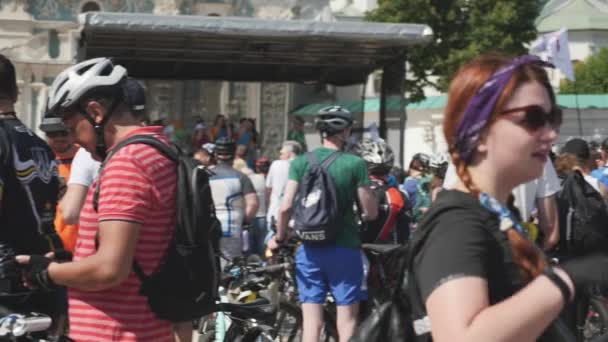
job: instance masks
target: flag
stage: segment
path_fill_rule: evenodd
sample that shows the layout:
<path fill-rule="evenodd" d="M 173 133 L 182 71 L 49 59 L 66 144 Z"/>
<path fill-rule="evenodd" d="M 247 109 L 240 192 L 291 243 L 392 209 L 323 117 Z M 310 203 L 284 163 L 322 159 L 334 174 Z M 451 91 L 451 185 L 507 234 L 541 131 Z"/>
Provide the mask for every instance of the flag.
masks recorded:
<path fill-rule="evenodd" d="M 556 68 L 560 70 L 569 80 L 574 81 L 575 79 L 574 72 L 569 50 L 567 29 L 563 28 L 561 30 L 543 35 L 532 43 L 529 50 L 531 54 L 539 55 L 548 61 L 554 64 Z"/>

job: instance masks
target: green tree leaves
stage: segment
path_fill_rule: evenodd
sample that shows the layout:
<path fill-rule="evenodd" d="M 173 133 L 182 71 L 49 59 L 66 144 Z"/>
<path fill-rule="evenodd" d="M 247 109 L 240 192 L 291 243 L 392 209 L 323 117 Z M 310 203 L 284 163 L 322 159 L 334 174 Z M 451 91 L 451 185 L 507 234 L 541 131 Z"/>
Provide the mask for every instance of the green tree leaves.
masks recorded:
<path fill-rule="evenodd" d="M 608 93 L 608 48 L 603 48 L 597 53 L 590 56 L 583 62 L 577 63 L 574 68 L 576 82 L 565 80 L 560 84 L 560 93 L 567 94 L 572 94 L 576 93 L 581 94 L 603 94 Z"/>
<path fill-rule="evenodd" d="M 368 14 L 367 19 L 371 21 L 387 22 L 418 23 L 430 25 L 434 32 L 434 42 L 427 45 L 413 48 L 408 54 L 408 75 L 405 85 L 411 101 L 424 99 L 423 88 L 430 86 L 445 91 L 451 77 L 461 65 L 483 52 L 496 51 L 514 55 L 526 53 L 525 44 L 535 39 L 537 34 L 534 22 L 541 9 L 538 1 L 521 0 L 380 0 L 378 8 Z"/>

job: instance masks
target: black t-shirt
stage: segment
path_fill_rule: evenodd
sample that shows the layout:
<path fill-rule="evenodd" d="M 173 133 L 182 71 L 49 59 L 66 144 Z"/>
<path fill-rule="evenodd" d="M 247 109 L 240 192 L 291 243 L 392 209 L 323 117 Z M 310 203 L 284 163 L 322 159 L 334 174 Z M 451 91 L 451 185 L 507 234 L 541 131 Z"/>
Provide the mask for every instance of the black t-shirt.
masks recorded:
<path fill-rule="evenodd" d="M 436 201 L 421 224 L 420 230 L 417 234 L 426 229 L 433 229 L 414 260 L 414 274 L 424 304 L 431 293 L 440 285 L 448 281 L 468 276 L 480 277 L 487 280 L 491 305 L 511 296 L 522 283 L 518 267 L 513 262 L 507 235 L 499 230 L 499 223 L 497 215 L 484 208 L 477 199 L 469 194 L 454 190 L 447 190 L 439 193 Z"/>

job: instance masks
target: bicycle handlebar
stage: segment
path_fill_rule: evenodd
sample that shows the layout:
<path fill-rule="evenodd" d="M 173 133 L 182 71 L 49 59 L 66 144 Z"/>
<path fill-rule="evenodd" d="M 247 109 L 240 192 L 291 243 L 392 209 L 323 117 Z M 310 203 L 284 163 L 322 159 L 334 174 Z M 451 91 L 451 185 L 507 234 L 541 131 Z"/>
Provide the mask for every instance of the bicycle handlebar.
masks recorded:
<path fill-rule="evenodd" d="M 281 271 L 290 267 L 290 263 L 282 263 L 280 264 L 262 267 L 250 270 L 250 273 L 272 273 L 276 272 Z"/>
<path fill-rule="evenodd" d="M 31 313 L 27 315 L 17 314 L 11 314 L 0 318 L 0 336 L 13 336 L 17 337 L 22 336 L 28 333 L 37 332 L 46 330 L 51 326 L 52 322 L 51 317 L 44 315 L 35 313 Z"/>

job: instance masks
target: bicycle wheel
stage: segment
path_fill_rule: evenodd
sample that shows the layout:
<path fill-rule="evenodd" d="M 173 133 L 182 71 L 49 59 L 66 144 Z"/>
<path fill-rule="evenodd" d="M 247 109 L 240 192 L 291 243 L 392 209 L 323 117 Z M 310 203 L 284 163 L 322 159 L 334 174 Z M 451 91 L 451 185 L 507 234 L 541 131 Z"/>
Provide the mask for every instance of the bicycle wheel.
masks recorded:
<path fill-rule="evenodd" d="M 275 335 L 279 342 L 291 342 L 300 341 L 302 337 L 302 313 L 300 307 L 296 304 L 281 299 L 276 314 L 274 327 L 275 331 Z"/>
<path fill-rule="evenodd" d="M 204 333 L 199 333 L 197 338 L 196 342 L 214 342 L 215 340 L 215 330 L 209 330 Z"/>
<path fill-rule="evenodd" d="M 324 310 L 324 324 L 321 332 L 320 341 L 329 342 L 335 342 L 339 341 L 338 333 L 337 328 L 337 309 L 334 303 L 326 303 Z"/>
<path fill-rule="evenodd" d="M 583 334 L 585 341 L 591 341 L 598 337 L 608 333 L 608 309 L 606 299 L 600 296 L 591 296 L 589 299 L 589 305 L 585 321 L 583 327 Z"/>

